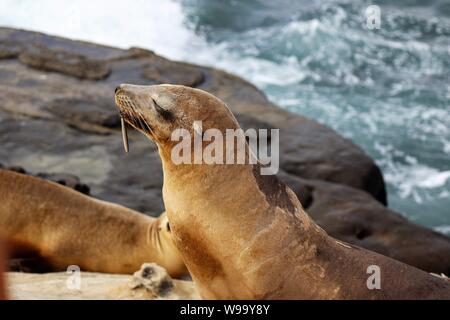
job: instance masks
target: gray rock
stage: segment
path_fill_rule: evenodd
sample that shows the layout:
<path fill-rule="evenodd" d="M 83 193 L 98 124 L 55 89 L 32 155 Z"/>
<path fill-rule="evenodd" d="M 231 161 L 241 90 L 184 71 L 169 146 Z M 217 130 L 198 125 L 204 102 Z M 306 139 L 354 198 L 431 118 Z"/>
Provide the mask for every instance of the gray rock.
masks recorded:
<path fill-rule="evenodd" d="M 111 93 L 117 84 L 125 82 L 139 84 L 152 84 L 166 82 L 196 86 L 214 94 L 226 102 L 235 113 L 267 124 L 274 128 L 281 128 L 280 137 L 281 163 L 285 170 L 296 175 L 308 178 L 325 180 L 344 184 L 366 190 L 382 203 L 386 203 L 386 194 L 382 176 L 377 166 L 364 152 L 350 141 L 343 138 L 330 129 L 312 120 L 281 110 L 269 102 L 262 92 L 242 79 L 219 70 L 170 61 L 147 50 L 134 48 L 129 50 L 123 50 L 60 38 L 32 32 L 4 28 L 0 28 L 0 49 L 8 53 L 13 58 L 19 49 L 18 59 L 1 60 L 0 73 L 5 76 L 0 79 L 0 108 L 12 113 L 59 121 L 85 132 L 92 133 L 118 135 L 117 131 L 109 131 L 119 125 Z M 38 69 L 50 71 L 44 72 Z"/>
<path fill-rule="evenodd" d="M 38 173 L 36 176 L 40 178 L 46 179 L 67 187 L 75 190 L 86 195 L 90 195 L 90 189 L 86 184 L 82 183 L 78 177 L 72 174 L 64 173 Z"/>
<path fill-rule="evenodd" d="M 446 236 L 421 226 L 412 223 L 396 212 L 387 208 L 376 201 L 366 192 L 349 187 L 333 183 L 315 180 L 306 180 L 281 172 L 278 177 L 289 185 L 298 196 L 309 215 L 325 230 L 332 236 L 336 238 L 358 246 L 366 248 L 430 272 L 450 274 L 450 239 Z"/>
<path fill-rule="evenodd" d="M 109 75 L 110 71 L 105 62 L 92 60 L 82 55 L 59 49 L 52 49 L 40 44 L 32 44 L 24 47 L 18 57 L 19 61 L 31 67 L 46 71 L 53 71 L 83 79 L 88 79 L 97 80 L 105 78 Z"/>
<path fill-rule="evenodd" d="M 16 58 L 19 54 L 21 50 L 21 47 L 15 42 L 5 40 L 0 43 L 0 59 L 5 59 Z"/>
<path fill-rule="evenodd" d="M 17 166 L 8 166 L 4 167 L 0 163 L 0 169 L 10 170 L 18 173 L 31 175 L 57 183 L 64 186 L 75 190 L 86 195 L 90 195 L 90 188 L 86 184 L 82 183 L 78 177 L 72 174 L 64 173 L 48 173 L 40 172 L 36 174 L 32 174 L 26 171 L 23 167 Z"/>

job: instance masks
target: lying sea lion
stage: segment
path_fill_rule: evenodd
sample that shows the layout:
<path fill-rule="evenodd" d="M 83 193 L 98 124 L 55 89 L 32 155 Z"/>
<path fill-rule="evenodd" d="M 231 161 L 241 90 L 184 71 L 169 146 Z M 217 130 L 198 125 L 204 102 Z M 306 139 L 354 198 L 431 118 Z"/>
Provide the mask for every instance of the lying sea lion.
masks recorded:
<path fill-rule="evenodd" d="M 29 257 L 39 262 L 45 271 L 54 271 L 65 270 L 70 265 L 77 265 L 84 271 L 133 274 L 144 262 L 154 262 L 165 268 L 171 276 L 177 277 L 185 272 L 184 264 L 171 239 L 171 233 L 167 218 L 164 213 L 157 219 L 142 214 L 119 205 L 95 199 L 55 183 L 22 174 L 0 169 L 0 232 L 7 239 L 9 251 L 14 257 Z"/>
<path fill-rule="evenodd" d="M 202 90 L 173 85 L 140 86 L 123 84 L 116 89 L 115 100 L 122 118 L 157 144 L 162 161 L 164 174 L 163 197 L 171 227 L 173 238 L 202 297 L 209 299 L 428 299 L 441 298 L 450 299 L 450 283 L 413 267 L 373 252 L 338 241 L 330 236 L 309 218 L 293 192 L 273 175 L 261 175 L 261 164 L 176 164 L 171 157 L 172 150 L 180 142 L 171 140 L 173 131 L 180 128 L 186 129 L 193 141 L 198 133 L 193 121 L 202 121 L 202 132 L 210 128 L 216 128 L 225 135 L 227 129 L 239 129 L 239 124 L 224 102 Z M 204 150 L 209 143 L 204 141 L 201 146 Z M 251 154 L 247 145 L 246 152 Z"/>

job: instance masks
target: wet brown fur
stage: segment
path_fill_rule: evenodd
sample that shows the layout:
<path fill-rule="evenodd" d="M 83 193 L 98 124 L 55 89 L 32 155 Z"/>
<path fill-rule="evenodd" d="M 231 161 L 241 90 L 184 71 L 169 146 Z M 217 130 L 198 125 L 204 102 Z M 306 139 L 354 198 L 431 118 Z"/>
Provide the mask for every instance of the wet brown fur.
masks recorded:
<path fill-rule="evenodd" d="M 39 260 L 44 271 L 55 271 L 64 270 L 70 265 L 78 265 L 81 269 L 86 271 L 130 274 L 139 269 L 142 263 L 155 262 L 166 268 L 172 276 L 178 276 L 184 273 L 185 267 L 172 241 L 166 226 L 168 222 L 164 213 L 160 218 L 155 219 L 119 205 L 98 200 L 52 182 L 0 169 L 0 232 L 7 240 L 12 257 Z"/>

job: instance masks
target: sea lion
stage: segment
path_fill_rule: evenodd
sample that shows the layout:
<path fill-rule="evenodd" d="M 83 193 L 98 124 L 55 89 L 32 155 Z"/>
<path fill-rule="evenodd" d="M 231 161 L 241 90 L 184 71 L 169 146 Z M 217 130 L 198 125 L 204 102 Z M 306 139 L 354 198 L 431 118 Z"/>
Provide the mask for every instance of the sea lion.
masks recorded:
<path fill-rule="evenodd" d="M 44 267 L 44 271 L 66 270 L 69 265 L 77 265 L 84 271 L 133 274 L 144 262 L 154 262 L 167 269 L 171 276 L 177 277 L 185 273 L 184 264 L 172 241 L 170 228 L 165 213 L 156 219 L 119 205 L 95 199 L 55 183 L 22 174 L 0 169 L 0 232 L 6 238 L 10 253 L 15 257 L 29 257 L 40 262 L 39 265 Z"/>
<path fill-rule="evenodd" d="M 202 121 L 203 129 L 214 128 L 224 133 L 226 129 L 238 129 L 239 125 L 232 113 L 221 100 L 202 90 L 174 85 L 141 86 L 122 84 L 116 89 L 115 100 L 122 118 L 157 144 L 162 161 L 164 176 L 163 197 L 174 240 L 202 297 L 208 299 L 419 299 L 450 298 L 450 283 L 420 270 L 376 253 L 338 241 L 330 236 L 309 218 L 293 192 L 273 175 L 260 175 L 260 164 L 175 164 L 171 157 L 171 150 L 179 142 L 171 140 L 171 134 L 175 129 L 184 128 L 193 136 L 196 130 L 193 126 L 194 121 Z M 208 146 L 208 142 L 203 142 L 202 147 Z"/>

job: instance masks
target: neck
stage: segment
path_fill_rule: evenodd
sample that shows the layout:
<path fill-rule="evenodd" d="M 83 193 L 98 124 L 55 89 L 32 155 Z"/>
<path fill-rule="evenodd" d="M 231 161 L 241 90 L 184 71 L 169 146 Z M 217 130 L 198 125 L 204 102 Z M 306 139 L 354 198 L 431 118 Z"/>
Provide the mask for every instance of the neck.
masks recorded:
<path fill-rule="evenodd" d="M 249 280 L 248 266 L 256 264 L 262 268 L 265 261 L 276 259 L 274 252 L 284 255 L 288 247 L 294 257 L 295 264 L 314 258 L 317 246 L 323 239 L 325 234 L 304 212 L 296 196 L 274 176 L 260 176 L 258 165 L 195 165 L 175 166 L 162 154 L 164 170 L 164 186 L 163 190 L 164 200 L 177 245 L 194 279 L 198 282 L 215 282 L 220 274 L 227 275 L 219 278 L 233 279 L 237 282 L 245 282 Z M 230 287 L 224 294 L 223 283 L 217 291 L 228 296 L 235 296 Z M 255 292 L 254 288 L 249 288 L 249 292 Z M 225 281 L 228 285 L 234 281 Z"/>

